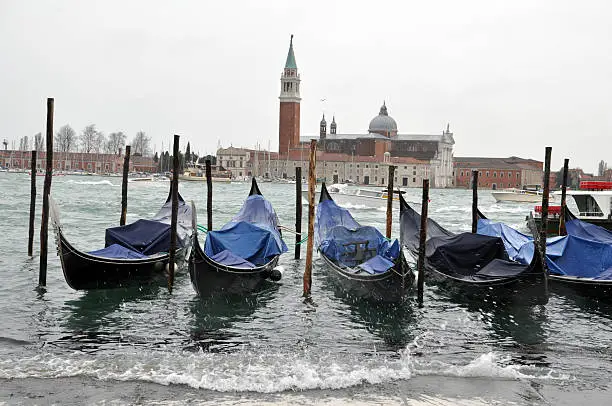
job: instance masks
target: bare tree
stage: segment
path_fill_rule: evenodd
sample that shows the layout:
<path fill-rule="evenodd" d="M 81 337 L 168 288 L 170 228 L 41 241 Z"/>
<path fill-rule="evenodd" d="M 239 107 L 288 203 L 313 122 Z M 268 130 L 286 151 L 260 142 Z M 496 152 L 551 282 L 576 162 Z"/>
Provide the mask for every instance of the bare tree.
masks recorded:
<path fill-rule="evenodd" d="M 607 169 L 607 164 L 605 161 L 601 160 L 598 165 L 598 176 L 603 176 L 605 172 Z"/>
<path fill-rule="evenodd" d="M 90 124 L 84 128 L 80 136 L 80 141 L 83 152 L 89 153 L 94 150 L 94 145 L 97 140 L 98 130 L 97 132 L 95 124 Z"/>
<path fill-rule="evenodd" d="M 34 146 L 37 151 L 43 151 L 45 148 L 45 144 L 44 144 L 42 135 L 40 132 L 34 135 Z"/>
<path fill-rule="evenodd" d="M 69 152 L 73 150 L 75 146 L 77 139 L 76 132 L 69 126 L 71 125 L 66 124 L 60 128 L 55 137 L 55 142 L 59 152 Z"/>
<path fill-rule="evenodd" d="M 100 152 L 104 152 L 106 145 L 106 137 L 101 131 L 97 131 L 96 134 L 93 144 L 93 152 L 100 153 Z"/>
<path fill-rule="evenodd" d="M 146 156 L 150 154 L 150 146 L 151 138 L 147 136 L 145 132 L 141 131 L 136 133 L 131 145 L 134 154 L 138 154 L 142 156 Z"/>
<path fill-rule="evenodd" d="M 126 139 L 126 135 L 122 132 L 115 132 L 109 134 L 107 144 L 107 152 L 116 154 L 121 155 L 125 146 Z"/>

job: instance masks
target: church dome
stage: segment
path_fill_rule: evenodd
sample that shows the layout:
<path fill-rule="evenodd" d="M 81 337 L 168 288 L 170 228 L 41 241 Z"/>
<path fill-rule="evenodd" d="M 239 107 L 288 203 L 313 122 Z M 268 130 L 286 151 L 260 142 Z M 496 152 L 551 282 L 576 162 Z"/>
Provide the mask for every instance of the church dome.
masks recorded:
<path fill-rule="evenodd" d="M 396 122 L 393 118 L 388 115 L 387 108 L 384 102 L 378 115 L 371 120 L 370 122 L 368 131 L 371 133 L 377 133 L 388 136 L 395 135 L 397 134 L 397 126 Z"/>

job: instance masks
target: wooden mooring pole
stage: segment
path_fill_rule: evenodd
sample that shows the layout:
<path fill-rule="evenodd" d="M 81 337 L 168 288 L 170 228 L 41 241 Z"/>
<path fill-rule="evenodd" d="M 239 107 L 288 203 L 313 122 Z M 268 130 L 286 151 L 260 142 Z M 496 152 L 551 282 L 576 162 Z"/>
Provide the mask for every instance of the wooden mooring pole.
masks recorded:
<path fill-rule="evenodd" d="M 417 266 L 417 273 L 418 277 L 417 286 L 417 293 L 419 304 L 423 304 L 424 282 L 425 255 L 426 251 L 427 229 L 428 206 L 429 198 L 429 179 L 423 179 L 422 201 L 421 220 L 420 227 L 419 244 Z"/>
<path fill-rule="evenodd" d="M 169 255 L 169 263 L 168 288 L 169 292 L 172 292 L 174 280 L 176 261 L 177 235 L 178 209 L 178 185 L 180 160 L 179 159 L 179 142 L 180 136 L 175 134 L 174 136 L 173 153 L 173 174 L 171 182 L 171 199 L 172 203 L 171 214 L 171 233 Z"/>
<path fill-rule="evenodd" d="M 28 256 L 33 256 L 33 249 L 34 227 L 35 214 L 36 196 L 36 179 L 37 151 L 32 149 L 31 154 L 31 189 L 30 210 L 29 223 L 28 246 Z"/>
<path fill-rule="evenodd" d="M 548 224 L 549 193 L 550 191 L 550 164 L 552 147 L 546 147 L 545 152 L 545 160 L 543 186 L 541 220 L 540 235 L 540 249 L 542 264 L 544 275 L 544 291 L 547 297 L 548 291 L 548 271 L 546 259 L 546 248 Z"/>
<path fill-rule="evenodd" d="M 46 169 L 43 192 L 43 201 L 41 225 L 40 238 L 40 256 L 39 279 L 39 287 L 46 287 L 47 265 L 48 237 L 49 203 L 49 199 L 51 187 L 53 164 L 53 128 L 54 102 L 54 98 L 47 98 L 47 105 L 46 138 Z"/>
<path fill-rule="evenodd" d="M 472 233 L 477 233 L 478 213 L 478 182 L 479 170 L 473 170 L 472 173 Z"/>
<path fill-rule="evenodd" d="M 564 162 L 563 173 L 562 186 L 561 205 L 561 209 L 559 221 L 559 235 L 562 236 L 566 235 L 567 233 L 565 225 L 566 221 L 565 213 L 566 211 L 566 193 L 568 177 L 569 165 L 569 159 L 565 159 Z"/>
<path fill-rule="evenodd" d="M 395 168 L 393 165 L 389 165 L 388 172 L 387 200 L 386 221 L 386 238 L 391 239 L 392 219 L 393 197 L 393 190 L 394 172 Z"/>
<path fill-rule="evenodd" d="M 205 162 L 205 171 L 207 187 L 207 198 L 206 202 L 207 212 L 207 227 L 208 231 L 212 231 L 213 224 L 212 219 L 212 181 L 211 164 L 211 160 L 207 159 Z"/>
<path fill-rule="evenodd" d="M 313 139 L 310 144 L 309 165 L 309 174 L 308 209 L 308 230 L 307 234 L 308 238 L 307 242 L 306 263 L 303 278 L 303 296 L 309 298 L 311 294 L 312 278 L 312 265 L 313 259 L 314 237 L 315 205 L 316 172 L 316 149 L 317 143 L 315 139 Z"/>
<path fill-rule="evenodd" d="M 301 167 L 295 167 L 296 191 L 296 212 L 295 229 L 296 233 L 295 238 L 296 240 L 295 245 L 295 252 L 294 259 L 300 259 L 301 253 L 301 239 L 302 211 L 302 196 Z"/>
<path fill-rule="evenodd" d="M 122 192 L 121 205 L 120 226 L 124 226 L 126 224 L 127 204 L 128 180 L 129 169 L 130 155 L 131 148 L 128 144 L 125 149 L 125 153 L 123 167 Z"/>

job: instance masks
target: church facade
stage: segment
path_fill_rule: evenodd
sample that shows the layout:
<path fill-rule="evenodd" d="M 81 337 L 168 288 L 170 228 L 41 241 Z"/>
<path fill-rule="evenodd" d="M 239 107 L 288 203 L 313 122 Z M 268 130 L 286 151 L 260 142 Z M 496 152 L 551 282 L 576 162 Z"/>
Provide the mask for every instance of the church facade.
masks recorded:
<path fill-rule="evenodd" d="M 292 35 L 286 61 L 281 77 L 281 89 L 279 97 L 279 153 L 239 149 L 220 149 L 218 156 L 222 163 L 240 165 L 238 172 L 241 176 L 261 176 L 271 178 L 294 178 L 296 167 L 302 167 L 302 177 L 307 178 L 310 140 L 317 139 L 317 177 L 330 183 L 351 182 L 369 185 L 387 185 L 389 165 L 396 166 L 394 183 L 399 186 L 410 187 L 422 187 L 422 179 L 429 179 L 431 187 L 453 187 L 453 154 L 454 138 L 448 127 L 439 134 L 400 134 L 396 121 L 389 115 L 388 108 L 384 102 L 378 114 L 370 121 L 367 132 L 363 134 L 353 134 L 338 132 L 338 126 L 334 116 L 328 130 L 325 116 L 321 119 L 318 136 L 300 136 L 300 92 L 301 80 L 297 66 Z"/>

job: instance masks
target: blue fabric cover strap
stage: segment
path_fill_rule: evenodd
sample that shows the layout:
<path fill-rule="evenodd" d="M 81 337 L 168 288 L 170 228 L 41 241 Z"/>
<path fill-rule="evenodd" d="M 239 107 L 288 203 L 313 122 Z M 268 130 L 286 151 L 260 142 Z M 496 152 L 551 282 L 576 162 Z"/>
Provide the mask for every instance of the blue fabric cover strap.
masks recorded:
<path fill-rule="evenodd" d="M 383 273 L 394 266 L 394 263 L 386 258 L 380 255 L 376 255 L 376 256 L 361 264 L 357 267 L 370 274 Z"/>
<path fill-rule="evenodd" d="M 113 244 L 103 249 L 87 252 L 90 254 L 95 256 L 107 258 L 122 259 L 138 259 L 147 258 L 147 256 L 142 254 L 138 252 L 122 246 L 118 244 Z"/>
<path fill-rule="evenodd" d="M 216 262 L 229 266 L 236 268 L 245 269 L 250 269 L 255 268 L 255 265 L 248 261 L 238 256 L 233 254 L 230 250 L 224 250 L 214 255 L 210 258 Z"/>

